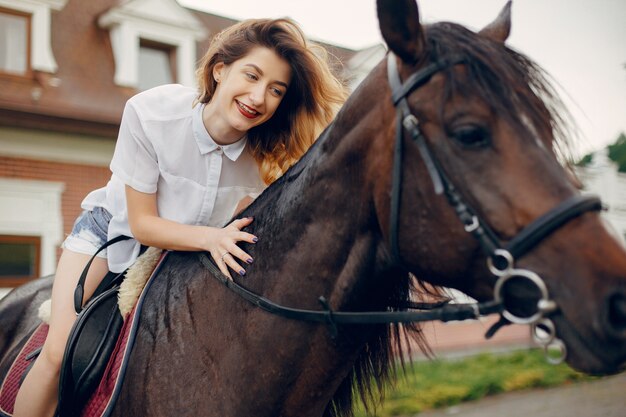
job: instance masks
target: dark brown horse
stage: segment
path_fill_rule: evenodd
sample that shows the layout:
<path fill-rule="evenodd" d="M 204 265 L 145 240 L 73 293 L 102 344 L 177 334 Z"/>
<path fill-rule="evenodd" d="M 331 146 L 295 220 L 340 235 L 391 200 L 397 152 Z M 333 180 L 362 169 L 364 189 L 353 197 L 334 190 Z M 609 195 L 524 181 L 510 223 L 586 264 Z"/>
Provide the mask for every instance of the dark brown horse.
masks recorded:
<path fill-rule="evenodd" d="M 324 295 L 333 311 L 397 310 L 406 302 L 413 285 L 408 270 L 422 282 L 456 288 L 481 301 L 493 299 L 495 280 L 511 271 L 533 271 L 532 279 L 522 275 L 506 292 L 515 295 L 542 289 L 551 295 L 540 307 L 567 348 L 567 363 L 591 374 L 621 371 L 626 358 L 626 251 L 607 231 L 597 213 L 581 209 L 565 221 L 579 192 L 567 170 L 559 163 L 557 141 L 560 125 L 552 92 L 535 63 L 503 45 L 510 28 L 509 5 L 493 23 L 477 34 L 455 24 L 420 25 L 414 0 L 380 1 L 378 7 L 381 29 L 395 62 L 382 61 L 356 90 L 334 122 L 299 163 L 261 195 L 243 214 L 256 217 L 251 229 L 260 239 L 256 245 L 244 248 L 256 259 L 245 277 L 236 280 L 254 292 L 286 306 L 320 311 L 318 296 Z M 113 416 L 313 416 L 350 415 L 354 384 L 366 395 L 391 374 L 393 335 L 398 329 L 387 325 L 340 325 L 336 339 L 329 337 L 328 326 L 274 316 L 247 302 L 219 283 L 194 253 L 173 253 L 149 291 L 126 379 Z M 36 321 L 33 311 L 49 290 L 49 279 L 15 290 L 0 305 L 0 355 L 4 355 Z M 538 218 L 553 229 L 524 250 L 510 243 Z M 486 265 L 484 252 L 493 255 L 486 235 L 520 255 L 510 260 L 500 252 L 492 256 L 493 274 Z M 396 63 L 401 81 L 410 80 L 416 72 L 422 78 L 393 95 L 387 78 Z M 395 103 L 415 118 L 404 118 L 406 129 L 396 149 L 397 115 Z M 557 207 L 557 213 L 546 222 L 544 215 Z M 520 307 L 526 297 L 520 297 L 510 307 Z M 399 175 L 392 173 L 400 157 Z"/>

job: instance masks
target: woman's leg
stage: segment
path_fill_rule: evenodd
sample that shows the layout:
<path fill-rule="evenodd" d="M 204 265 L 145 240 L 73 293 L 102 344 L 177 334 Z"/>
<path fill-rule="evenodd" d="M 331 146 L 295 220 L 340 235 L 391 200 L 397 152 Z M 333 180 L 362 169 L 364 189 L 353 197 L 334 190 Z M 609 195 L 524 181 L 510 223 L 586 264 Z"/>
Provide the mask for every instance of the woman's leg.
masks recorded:
<path fill-rule="evenodd" d="M 14 411 L 14 417 L 53 417 L 56 408 L 58 397 L 58 387 L 61 363 L 70 330 L 76 318 L 73 299 L 74 290 L 85 265 L 92 256 L 81 254 L 64 249 L 57 268 L 52 290 L 52 301 L 49 331 L 42 350 L 21 386 L 17 396 Z M 91 296 L 108 270 L 107 260 L 103 258 L 95 258 L 88 273 L 85 285 L 85 300 Z"/>

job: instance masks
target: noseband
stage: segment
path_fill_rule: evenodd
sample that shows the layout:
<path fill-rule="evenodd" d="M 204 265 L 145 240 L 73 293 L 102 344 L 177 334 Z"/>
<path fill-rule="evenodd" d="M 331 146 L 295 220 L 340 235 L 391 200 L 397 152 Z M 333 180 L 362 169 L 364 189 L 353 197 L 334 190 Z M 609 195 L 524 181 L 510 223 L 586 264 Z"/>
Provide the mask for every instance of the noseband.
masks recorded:
<path fill-rule="evenodd" d="M 398 243 L 403 154 L 403 137 L 406 130 L 418 150 L 433 184 L 435 193 L 439 195 L 444 194 L 463 225 L 466 232 L 470 233 L 478 242 L 487 260 L 488 269 L 497 279 L 494 289 L 494 300 L 502 306 L 501 319 L 487 334 L 492 335 L 503 325 L 511 323 L 531 325 L 534 340 L 545 348 L 546 353 L 556 351 L 559 357 L 547 356 L 555 361 L 562 361 L 566 354 L 566 348 L 563 342 L 556 338 L 555 324 L 546 316 L 558 310 L 558 306 L 549 296 L 547 287 L 539 275 L 529 270 L 516 268 L 515 261 L 524 255 L 545 238 L 573 219 L 589 211 L 597 211 L 602 209 L 602 203 L 597 196 L 574 195 L 533 221 L 508 242 L 503 243 L 488 225 L 466 202 L 446 175 L 435 157 L 429 149 L 424 135 L 420 128 L 418 119 L 410 110 L 407 99 L 409 94 L 429 81 L 435 73 L 459 64 L 464 64 L 467 60 L 462 56 L 451 56 L 437 61 L 424 67 L 413 74 L 403 83 L 400 78 L 395 55 L 388 53 L 388 78 L 392 94 L 392 100 L 397 109 L 396 137 L 394 151 L 394 165 L 392 173 L 392 188 L 390 218 L 390 248 L 392 257 L 397 264 L 402 264 Z M 515 280 L 526 281 L 536 288 L 540 296 L 530 315 L 519 315 L 509 310 L 504 289 L 507 284 Z"/>

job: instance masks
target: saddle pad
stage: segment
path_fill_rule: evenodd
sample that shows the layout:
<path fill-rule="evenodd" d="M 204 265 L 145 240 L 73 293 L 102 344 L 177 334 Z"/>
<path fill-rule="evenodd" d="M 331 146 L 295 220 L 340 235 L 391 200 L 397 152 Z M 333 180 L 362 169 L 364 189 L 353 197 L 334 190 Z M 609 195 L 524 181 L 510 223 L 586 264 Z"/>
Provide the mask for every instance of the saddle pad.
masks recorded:
<path fill-rule="evenodd" d="M 38 326 L 31 335 L 18 354 L 0 388 L 0 417 L 11 417 L 13 414 L 15 401 L 21 382 L 24 372 L 31 363 L 33 359 L 27 358 L 30 353 L 42 347 L 47 335 L 49 326 L 44 323 Z"/>

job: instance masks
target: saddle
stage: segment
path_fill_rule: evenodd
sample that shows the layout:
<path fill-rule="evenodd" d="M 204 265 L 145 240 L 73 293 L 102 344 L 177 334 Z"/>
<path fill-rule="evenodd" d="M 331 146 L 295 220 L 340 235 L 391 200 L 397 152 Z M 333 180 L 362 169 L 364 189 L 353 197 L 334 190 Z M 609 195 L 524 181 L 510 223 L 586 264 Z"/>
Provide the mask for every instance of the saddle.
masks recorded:
<path fill-rule="evenodd" d="M 65 351 L 60 374 L 57 416 L 61 417 L 78 416 L 92 393 L 98 385 L 117 342 L 124 320 L 118 306 L 118 291 L 126 272 L 116 273 L 108 272 L 103 279 L 88 302 L 83 306 L 84 285 L 88 271 L 97 254 L 106 248 L 120 241 L 130 239 L 126 236 L 120 236 L 105 243 L 92 257 L 85 267 L 79 279 L 74 295 L 74 305 L 77 317 L 69 336 Z"/>
<path fill-rule="evenodd" d="M 115 274 L 110 273 L 103 279 L 108 282 L 81 310 L 74 325 L 67 343 L 61 370 L 59 386 L 59 398 L 57 412 L 58 417 L 78 416 L 91 395 L 98 385 L 116 345 L 124 320 L 118 307 L 118 290 L 125 273 Z"/>

